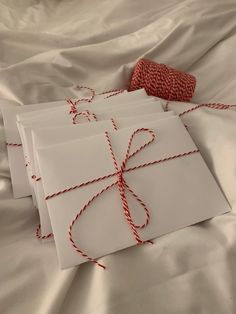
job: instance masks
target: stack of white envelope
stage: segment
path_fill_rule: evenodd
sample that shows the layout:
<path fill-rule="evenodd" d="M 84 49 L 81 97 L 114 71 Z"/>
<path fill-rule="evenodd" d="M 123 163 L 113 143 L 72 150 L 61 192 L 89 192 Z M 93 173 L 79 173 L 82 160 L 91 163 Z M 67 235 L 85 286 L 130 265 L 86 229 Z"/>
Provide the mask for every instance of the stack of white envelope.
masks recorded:
<path fill-rule="evenodd" d="M 28 110 L 7 109 L 3 112 L 13 189 L 15 197 L 32 196 L 35 207 L 39 210 L 40 224 L 37 237 L 45 239 L 54 237 L 61 267 L 65 268 L 91 261 L 105 267 L 96 259 L 110 253 L 138 244 L 151 245 L 149 240 L 161 235 L 215 216 L 230 211 L 230 207 L 202 158 L 198 149 L 178 116 L 171 111 L 164 112 L 161 102 L 156 98 L 148 97 L 143 89 L 104 99 L 95 99 L 90 103 L 80 102 L 75 113 L 65 102 L 58 102 L 26 106 Z"/>

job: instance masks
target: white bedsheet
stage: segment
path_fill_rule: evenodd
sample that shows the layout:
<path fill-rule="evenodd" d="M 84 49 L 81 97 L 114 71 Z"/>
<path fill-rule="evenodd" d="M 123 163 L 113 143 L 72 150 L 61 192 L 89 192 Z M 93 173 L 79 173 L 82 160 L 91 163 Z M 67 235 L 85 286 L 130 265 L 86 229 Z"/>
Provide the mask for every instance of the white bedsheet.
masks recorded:
<path fill-rule="evenodd" d="M 155 61 L 168 64 L 181 70 L 193 72 L 198 81 L 193 103 L 212 102 L 236 103 L 236 64 L 235 60 L 236 38 L 236 0 L 230 0 L 120 0 L 114 1 L 100 0 L 42 1 L 32 0 L 20 1 L 0 0 L 0 106 L 11 106 L 55 100 L 76 96 L 75 83 L 94 87 L 97 91 L 127 87 L 132 69 L 138 58 L 145 56 Z M 42 243 L 35 238 L 34 233 L 39 220 L 37 212 L 33 207 L 31 198 L 13 200 L 2 123 L 0 137 L 0 314 L 75 314 L 119 314 L 141 314 L 146 313 L 175 314 L 236 313 L 236 208 L 229 214 L 220 216 L 206 222 L 180 230 L 155 240 L 155 245 L 132 248 L 103 258 L 108 270 L 104 271 L 88 263 L 78 268 L 61 271 L 58 266 L 54 242 Z"/>

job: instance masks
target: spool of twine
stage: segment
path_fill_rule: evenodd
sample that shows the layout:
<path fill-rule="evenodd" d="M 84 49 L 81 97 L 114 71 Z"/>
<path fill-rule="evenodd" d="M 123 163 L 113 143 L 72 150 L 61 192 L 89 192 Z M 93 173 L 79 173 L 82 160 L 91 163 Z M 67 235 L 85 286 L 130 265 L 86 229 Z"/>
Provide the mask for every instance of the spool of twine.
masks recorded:
<path fill-rule="evenodd" d="M 129 90 L 130 91 L 136 90 L 144 87 L 148 95 L 152 95 L 158 97 L 169 100 L 182 101 L 186 102 L 190 101 L 193 95 L 196 85 L 196 78 L 192 75 L 188 73 L 183 72 L 170 67 L 164 64 L 159 64 L 155 62 L 148 60 L 144 59 L 140 59 L 136 65 L 132 74 Z"/>

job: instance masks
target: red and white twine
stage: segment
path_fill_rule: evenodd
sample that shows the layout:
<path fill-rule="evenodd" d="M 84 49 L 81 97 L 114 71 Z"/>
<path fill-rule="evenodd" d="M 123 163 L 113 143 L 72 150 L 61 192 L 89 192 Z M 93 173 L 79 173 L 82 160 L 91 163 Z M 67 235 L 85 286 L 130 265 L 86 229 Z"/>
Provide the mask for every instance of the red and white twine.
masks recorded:
<path fill-rule="evenodd" d="M 86 111 L 79 112 L 74 114 L 73 119 L 72 117 L 72 122 L 73 124 L 77 124 L 77 118 L 81 116 L 85 117 L 86 118 L 88 122 L 97 121 L 97 118 L 95 114 L 90 112 L 89 110 L 84 110 Z"/>
<path fill-rule="evenodd" d="M 236 105 L 231 105 L 219 103 L 204 103 L 202 104 L 198 104 L 195 106 L 191 108 L 187 109 L 180 113 L 179 112 L 179 117 L 180 117 L 186 114 L 190 113 L 194 111 L 202 108 L 206 108 L 218 110 L 227 110 L 232 108 L 236 108 Z M 170 104 L 168 100 L 165 104 L 164 109 L 165 111 L 169 111 L 170 110 L 169 107 Z"/>
<path fill-rule="evenodd" d="M 6 145 L 10 147 L 22 147 L 22 144 L 20 143 L 16 143 L 6 142 Z"/>
<path fill-rule="evenodd" d="M 105 91 L 99 94 L 96 94 L 95 90 L 89 87 L 85 86 L 77 86 L 77 88 L 81 89 L 85 89 L 89 91 L 91 93 L 90 97 L 84 98 L 80 98 L 74 101 L 73 101 L 70 99 L 66 99 L 66 102 L 69 104 L 70 108 L 69 114 L 79 114 L 79 112 L 77 108 L 78 103 L 82 102 L 86 102 L 91 103 L 94 99 L 96 95 L 103 95 L 110 94 L 104 98 L 104 99 L 115 96 L 124 92 L 124 89 L 118 89 L 120 90 L 115 89 L 107 91 Z M 76 124 L 74 122 L 72 123 Z M 74 117 L 73 120 L 74 121 Z M 82 112 L 81 113 L 82 115 Z"/>
<path fill-rule="evenodd" d="M 42 235 L 41 232 L 41 225 L 39 224 L 36 230 L 36 237 L 40 240 L 45 240 L 49 238 L 53 237 L 53 233 L 50 233 L 46 235 Z"/>
<path fill-rule="evenodd" d="M 179 114 L 180 117 L 186 114 L 194 111 L 201 108 L 207 108 L 219 110 L 225 110 L 236 107 L 236 105 L 230 105 L 218 103 L 210 103 L 208 104 L 202 104 L 196 105 L 196 106 L 186 110 Z"/>

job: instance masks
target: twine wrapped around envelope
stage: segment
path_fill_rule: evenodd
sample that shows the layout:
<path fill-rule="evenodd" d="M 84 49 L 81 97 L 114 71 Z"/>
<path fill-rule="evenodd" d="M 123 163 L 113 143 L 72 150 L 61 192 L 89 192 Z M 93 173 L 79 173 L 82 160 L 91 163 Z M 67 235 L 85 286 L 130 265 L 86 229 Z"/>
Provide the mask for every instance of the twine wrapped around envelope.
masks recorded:
<path fill-rule="evenodd" d="M 77 88 L 82 89 L 88 90 L 91 94 L 89 97 L 85 98 L 80 98 L 74 101 L 73 101 L 69 98 L 70 99 L 66 99 L 66 101 L 69 105 L 70 106 L 70 110 L 69 114 L 77 114 L 78 112 L 77 105 L 81 102 L 86 102 L 91 103 L 94 99 L 96 95 L 103 95 L 110 94 L 104 98 L 104 99 L 112 97 L 124 92 L 124 89 L 115 89 L 102 92 L 103 93 L 96 94 L 95 90 L 89 87 L 85 86 L 79 86 L 78 84 Z"/>
<path fill-rule="evenodd" d="M 73 101 L 70 99 L 66 99 L 66 102 L 69 104 L 70 108 L 69 114 L 73 114 L 72 122 L 73 124 L 77 124 L 76 119 L 78 118 L 76 117 L 82 116 L 87 118 L 88 122 L 95 121 L 97 121 L 97 118 L 95 114 L 87 110 L 80 112 L 79 112 L 77 107 L 78 103 L 82 102 L 86 102 L 91 103 L 94 99 L 96 95 L 96 94 L 95 90 L 89 87 L 85 86 L 77 86 L 77 88 L 81 89 L 85 89 L 89 91 L 90 91 L 91 95 L 89 97 L 85 98 L 80 98 L 74 101 Z M 109 94 L 109 95 L 105 97 L 105 99 L 110 97 L 115 96 L 125 91 L 122 89 L 118 90 L 114 89 L 112 90 L 106 91 L 99 94 L 97 95 L 102 95 Z"/>
<path fill-rule="evenodd" d="M 152 161 L 129 168 L 127 166 L 128 161 L 152 143 L 155 139 L 155 134 L 152 130 L 145 128 L 139 128 L 133 132 L 129 140 L 126 153 L 124 159 L 121 164 L 121 166 L 118 165 L 116 157 L 115 157 L 112 145 L 108 132 L 105 132 L 105 135 L 110 153 L 114 164 L 115 171 L 109 174 L 80 184 L 54 193 L 45 197 L 45 201 L 76 189 L 113 177 L 117 177 L 115 181 L 104 188 L 99 192 L 89 199 L 87 203 L 85 204 L 74 218 L 70 224 L 68 234 L 69 240 L 74 249 L 85 258 L 89 261 L 92 262 L 105 269 L 106 267 L 98 262 L 93 258 L 87 255 L 85 251 L 80 248 L 75 242 L 73 238 L 73 227 L 83 213 L 93 201 L 112 187 L 117 186 L 119 191 L 121 201 L 124 215 L 130 227 L 137 244 L 152 243 L 151 241 L 143 241 L 138 234 L 138 229 L 144 228 L 149 224 L 150 218 L 149 210 L 142 200 L 133 190 L 128 184 L 124 178 L 124 174 L 135 170 L 179 158 L 188 156 L 199 152 L 198 149 L 182 153 L 157 160 Z M 145 221 L 142 225 L 138 225 L 133 221 L 126 195 L 128 191 L 143 208 L 145 212 Z M 132 154 L 131 152 L 131 148 L 134 137 L 141 133 L 147 133 L 150 137 L 144 144 L 139 146 Z"/>

